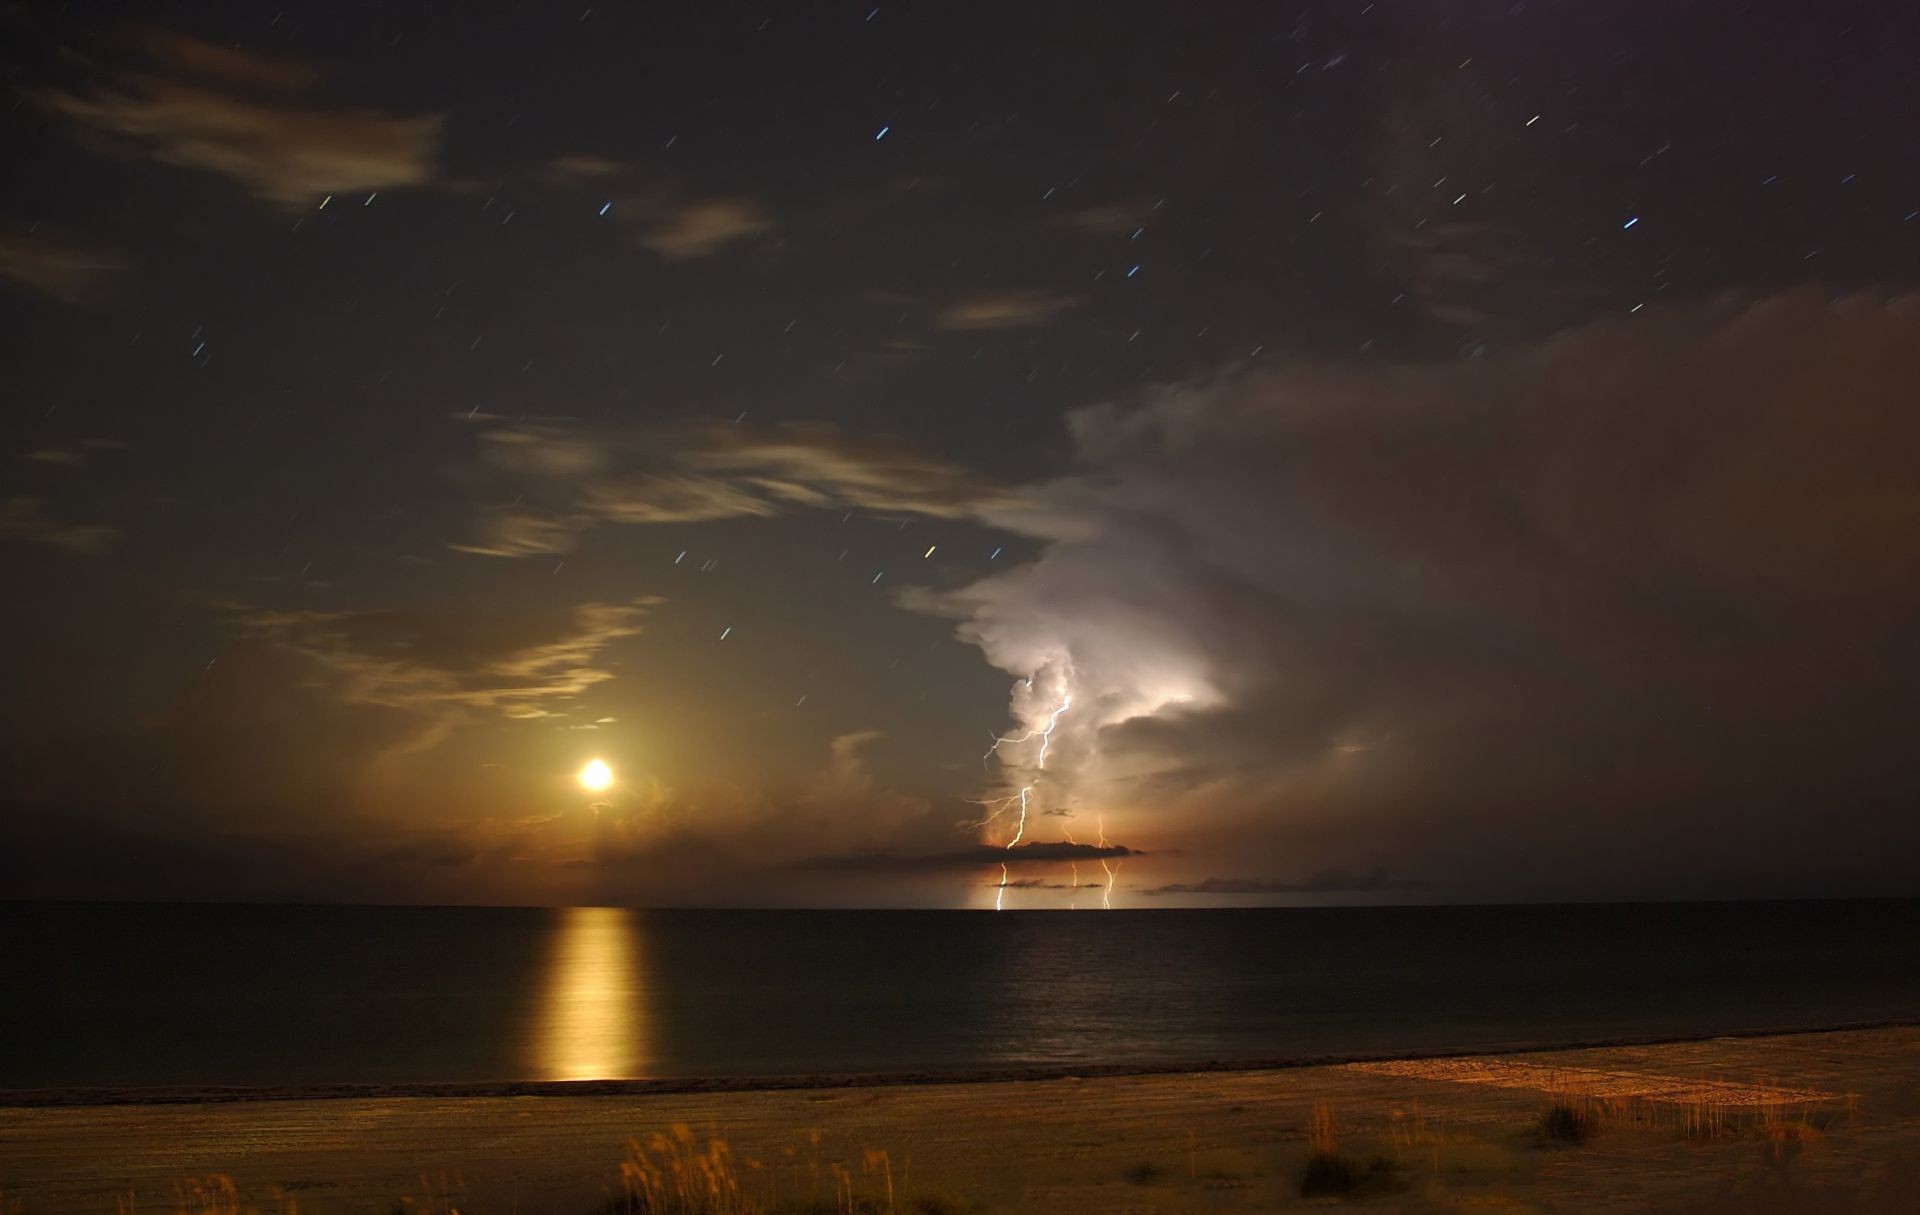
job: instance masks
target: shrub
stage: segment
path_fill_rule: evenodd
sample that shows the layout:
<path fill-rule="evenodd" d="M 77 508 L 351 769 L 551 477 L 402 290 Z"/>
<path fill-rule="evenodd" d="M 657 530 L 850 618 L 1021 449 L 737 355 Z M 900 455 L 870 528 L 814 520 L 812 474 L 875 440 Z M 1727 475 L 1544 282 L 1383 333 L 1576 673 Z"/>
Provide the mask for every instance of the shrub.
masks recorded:
<path fill-rule="evenodd" d="M 1550 1141 L 1571 1144 L 1584 1143 L 1597 1129 L 1596 1120 L 1590 1112 L 1565 1102 L 1557 1102 L 1542 1115 L 1539 1128 L 1543 1137 Z"/>

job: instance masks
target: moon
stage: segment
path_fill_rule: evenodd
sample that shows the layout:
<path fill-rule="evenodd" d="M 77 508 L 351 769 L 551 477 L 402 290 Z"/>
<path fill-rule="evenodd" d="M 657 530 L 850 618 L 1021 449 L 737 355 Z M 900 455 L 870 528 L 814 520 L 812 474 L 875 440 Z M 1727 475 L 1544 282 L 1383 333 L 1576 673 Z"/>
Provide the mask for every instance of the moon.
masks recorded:
<path fill-rule="evenodd" d="M 603 760 L 596 758 L 588 762 L 578 773 L 578 779 L 581 786 L 592 793 L 607 789 L 613 782 L 613 771 Z"/>

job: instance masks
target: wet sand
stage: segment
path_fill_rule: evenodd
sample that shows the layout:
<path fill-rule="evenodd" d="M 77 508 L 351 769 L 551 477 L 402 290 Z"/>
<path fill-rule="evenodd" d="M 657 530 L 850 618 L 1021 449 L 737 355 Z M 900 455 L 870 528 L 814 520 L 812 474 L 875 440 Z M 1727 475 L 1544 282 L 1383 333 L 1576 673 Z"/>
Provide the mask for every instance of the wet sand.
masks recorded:
<path fill-rule="evenodd" d="M 1920 1026 L 1633 1046 L 1242 1071 L 784 1089 L 503 1096 L 356 1096 L 267 1100 L 0 1107 L 0 1193 L 28 1214 L 108 1211 L 131 1192 L 140 1211 L 172 1211 L 183 1179 L 227 1175 L 247 1206 L 277 1213 L 288 1199 L 305 1213 L 391 1212 L 398 1200 L 447 1189 L 462 1212 L 584 1215 L 616 1187 L 627 1142 L 683 1125 L 728 1141 L 750 1194 L 831 1202 L 833 1165 L 844 1166 L 858 1191 L 880 1196 L 890 1169 L 900 1211 L 927 1197 L 954 1211 L 1255 1212 L 1322 1206 L 1388 1211 L 1906 1211 L 1920 1189 Z M 1302 1198 L 1300 1188 L 1316 1106 L 1330 1118 L 1339 1153 L 1359 1164 L 1386 1162 L 1371 1182 L 1346 1196 Z M 1540 1133 L 1541 1114 L 1558 1099 L 1597 1119 L 1599 1130 L 1583 1144 L 1556 1143 Z"/>

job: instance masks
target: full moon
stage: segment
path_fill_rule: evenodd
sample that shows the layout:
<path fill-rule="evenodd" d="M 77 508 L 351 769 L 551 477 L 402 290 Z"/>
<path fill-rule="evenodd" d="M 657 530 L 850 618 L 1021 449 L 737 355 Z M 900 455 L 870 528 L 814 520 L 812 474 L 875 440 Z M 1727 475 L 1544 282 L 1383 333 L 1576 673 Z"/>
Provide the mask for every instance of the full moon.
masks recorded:
<path fill-rule="evenodd" d="M 596 792 L 607 789 L 613 782 L 613 772 L 605 762 L 596 758 L 587 763 L 578 774 L 579 783 L 587 790 Z"/>

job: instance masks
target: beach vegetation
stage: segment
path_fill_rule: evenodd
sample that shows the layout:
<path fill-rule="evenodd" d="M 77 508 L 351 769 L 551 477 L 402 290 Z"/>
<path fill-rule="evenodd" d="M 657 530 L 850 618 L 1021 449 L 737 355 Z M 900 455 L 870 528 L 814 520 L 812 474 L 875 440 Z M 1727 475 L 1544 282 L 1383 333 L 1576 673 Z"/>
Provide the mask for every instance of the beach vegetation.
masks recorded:
<path fill-rule="evenodd" d="M 1553 1103 L 1539 1118 L 1539 1132 L 1544 1139 L 1552 1143 L 1576 1145 L 1585 1143 L 1598 1129 L 1598 1118 L 1592 1110 L 1565 1100 Z"/>
<path fill-rule="evenodd" d="M 1325 1103 L 1317 1103 L 1313 1108 L 1308 1131 L 1309 1152 L 1301 1177 L 1299 1191 L 1302 1197 L 1343 1196 L 1384 1192 L 1399 1188 L 1398 1165 L 1382 1156 L 1361 1159 L 1341 1151 L 1333 1110 Z"/>

